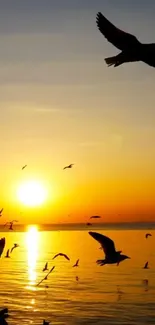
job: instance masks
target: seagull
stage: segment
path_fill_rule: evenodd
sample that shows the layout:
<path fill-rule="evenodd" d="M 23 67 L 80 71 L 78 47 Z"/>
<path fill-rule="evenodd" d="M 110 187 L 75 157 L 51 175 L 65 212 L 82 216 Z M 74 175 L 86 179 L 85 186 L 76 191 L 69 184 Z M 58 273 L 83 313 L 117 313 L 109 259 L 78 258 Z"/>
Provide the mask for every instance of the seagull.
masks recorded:
<path fill-rule="evenodd" d="M 70 165 L 64 167 L 63 170 L 67 169 L 72 168 L 74 164 L 70 164 Z"/>
<path fill-rule="evenodd" d="M 149 65 L 150 66 L 155 67 L 155 44 L 146 44 L 142 43 L 133 35 L 121 30 L 112 24 L 107 18 L 103 16 L 101 12 L 98 12 L 96 17 L 96 21 L 99 31 L 103 34 L 105 38 L 117 48 L 121 51 L 116 56 L 105 58 L 105 61 L 108 66 L 112 66 L 116 67 L 124 63 L 131 62 L 141 61 Z"/>
<path fill-rule="evenodd" d="M 71 260 L 70 259 L 67 255 L 62 253 L 60 253 L 56 254 L 53 258 L 54 259 L 59 256 L 64 256 L 67 260 Z"/>
<path fill-rule="evenodd" d="M 149 236 L 152 236 L 152 234 L 148 233 L 147 232 L 145 236 L 146 240 Z"/>
<path fill-rule="evenodd" d="M 91 216 L 90 219 L 97 219 L 101 218 L 101 216 Z"/>
<path fill-rule="evenodd" d="M 13 230 L 13 226 L 14 222 L 19 222 L 16 220 L 12 220 L 14 221 L 8 222 L 4 225 L 4 227 L 9 224 L 10 226 L 9 225 L 9 230 Z"/>
<path fill-rule="evenodd" d="M 42 271 L 45 272 L 43 271 L 48 271 L 48 262 L 47 262 L 44 267 Z"/>
<path fill-rule="evenodd" d="M 27 166 L 28 165 L 24 165 L 22 168 L 23 171 Z"/>
<path fill-rule="evenodd" d="M 15 248 L 19 247 L 19 245 L 15 243 L 13 247 L 11 248 L 10 253 L 12 253 Z"/>
<path fill-rule="evenodd" d="M 148 261 L 147 261 L 144 266 L 143 268 L 145 269 L 149 269 L 148 265 Z"/>
<path fill-rule="evenodd" d="M 48 273 L 37 285 L 38 287 L 45 279 L 46 281 L 50 273 L 54 270 L 55 266 L 53 266 Z"/>
<path fill-rule="evenodd" d="M 2 215 L 2 213 L 4 209 L 2 208 L 0 211 L 0 218 Z"/>
<path fill-rule="evenodd" d="M 79 258 L 73 266 L 74 267 L 78 267 L 79 265 Z"/>
<path fill-rule="evenodd" d="M 76 281 L 79 281 L 79 277 L 77 275 L 76 277 Z"/>
<path fill-rule="evenodd" d="M 0 239 L 0 258 L 2 254 L 5 246 L 5 238 L 4 237 Z"/>
<path fill-rule="evenodd" d="M 125 255 L 121 255 L 121 252 L 123 251 L 116 251 L 115 249 L 115 245 L 113 241 L 109 238 L 101 234 L 94 232 L 89 232 L 90 235 L 96 240 L 100 243 L 104 251 L 105 255 L 105 259 L 103 260 L 98 260 L 95 262 L 101 266 L 102 266 L 106 264 L 113 264 L 117 263 L 118 266 L 120 262 L 126 259 L 130 259 L 131 258 Z"/>
<path fill-rule="evenodd" d="M 9 251 L 9 250 L 8 248 L 5 258 L 10 258 Z"/>

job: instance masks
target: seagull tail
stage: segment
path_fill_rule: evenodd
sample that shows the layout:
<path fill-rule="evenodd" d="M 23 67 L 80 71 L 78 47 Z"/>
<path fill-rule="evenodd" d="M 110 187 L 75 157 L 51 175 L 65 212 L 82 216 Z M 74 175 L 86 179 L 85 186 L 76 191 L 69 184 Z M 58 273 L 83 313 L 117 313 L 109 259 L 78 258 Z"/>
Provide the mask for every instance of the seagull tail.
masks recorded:
<path fill-rule="evenodd" d="M 97 260 L 96 263 L 101 266 L 105 265 L 106 263 L 106 261 L 104 260 Z"/>
<path fill-rule="evenodd" d="M 119 55 L 107 58 L 105 58 L 105 61 L 109 68 L 109 66 L 112 66 L 116 67 L 122 64 L 123 63 L 121 59 L 120 61 L 121 57 L 120 59 L 120 53 Z"/>

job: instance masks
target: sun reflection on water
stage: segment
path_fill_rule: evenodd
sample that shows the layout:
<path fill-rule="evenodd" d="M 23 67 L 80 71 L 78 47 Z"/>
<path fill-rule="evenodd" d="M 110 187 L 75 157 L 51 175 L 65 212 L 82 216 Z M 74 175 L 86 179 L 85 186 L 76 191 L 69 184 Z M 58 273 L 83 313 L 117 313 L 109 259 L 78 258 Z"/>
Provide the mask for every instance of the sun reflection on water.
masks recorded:
<path fill-rule="evenodd" d="M 36 264 L 38 256 L 38 250 L 39 238 L 39 234 L 37 226 L 30 226 L 28 230 L 26 235 L 26 239 L 28 262 L 28 275 L 29 283 L 30 285 L 34 285 L 36 281 L 37 274 L 36 273 Z"/>

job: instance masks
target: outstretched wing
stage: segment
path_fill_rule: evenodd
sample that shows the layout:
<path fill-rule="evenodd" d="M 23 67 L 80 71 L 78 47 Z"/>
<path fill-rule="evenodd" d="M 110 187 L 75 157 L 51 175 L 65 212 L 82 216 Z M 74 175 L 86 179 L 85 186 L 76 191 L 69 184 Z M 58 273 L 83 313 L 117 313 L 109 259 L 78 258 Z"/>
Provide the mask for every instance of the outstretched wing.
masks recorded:
<path fill-rule="evenodd" d="M 124 50 L 128 48 L 138 46 L 140 43 L 137 38 L 133 35 L 125 32 L 121 30 L 115 26 L 107 19 L 103 16 L 101 12 L 98 12 L 97 14 L 96 21 L 98 28 L 103 35 L 104 35 L 106 39 L 116 47 L 121 50 Z"/>
<path fill-rule="evenodd" d="M 109 238 L 101 234 L 94 232 L 89 232 L 90 235 L 96 240 L 100 243 L 104 251 L 105 255 L 105 256 L 112 255 L 116 253 L 114 242 Z"/>
<path fill-rule="evenodd" d="M 65 254 L 61 254 L 68 260 L 70 260 L 70 258 Z"/>
<path fill-rule="evenodd" d="M 60 255 L 60 253 L 59 253 L 55 255 L 52 259 L 54 259 Z"/>
<path fill-rule="evenodd" d="M 1 238 L 0 241 L 0 258 L 2 254 L 5 246 L 5 238 Z"/>

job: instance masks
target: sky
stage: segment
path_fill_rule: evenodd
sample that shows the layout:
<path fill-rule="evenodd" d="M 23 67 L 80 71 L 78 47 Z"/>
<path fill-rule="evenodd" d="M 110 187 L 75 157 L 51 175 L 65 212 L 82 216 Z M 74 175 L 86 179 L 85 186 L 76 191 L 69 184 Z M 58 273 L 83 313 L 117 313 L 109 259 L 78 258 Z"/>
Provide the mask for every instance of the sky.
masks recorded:
<path fill-rule="evenodd" d="M 96 15 L 99 10 L 118 27 L 136 35 L 141 42 L 155 42 L 155 2 L 151 0 L 146 1 L 138 0 L 88 0 L 30 0 L 24 1 L 18 0 L 6 0 L 0 3 L 0 116 L 1 126 L 0 130 L 1 164 L 0 172 L 1 186 L 0 206 L 4 208 L 3 216 L 0 221 L 2 223 L 15 217 L 19 219 L 20 223 L 38 222 L 43 223 L 72 222 L 85 222 L 92 215 L 102 215 L 102 222 L 141 221 L 155 221 L 155 205 L 154 201 L 155 185 L 155 100 L 154 94 L 155 76 L 155 70 L 143 63 L 134 63 L 123 65 L 117 68 L 108 68 L 105 63 L 104 58 L 117 54 L 118 50 L 105 39 L 98 30 L 96 24 Z M 22 204 L 17 194 L 19 186 L 30 180 L 35 180 L 43 184 L 48 193 L 47 200 L 40 206 L 33 208 Z M 63 167 L 71 163 L 75 164 L 72 169 L 63 170 Z M 23 170 L 20 169 L 26 163 L 27 167 Z"/>

